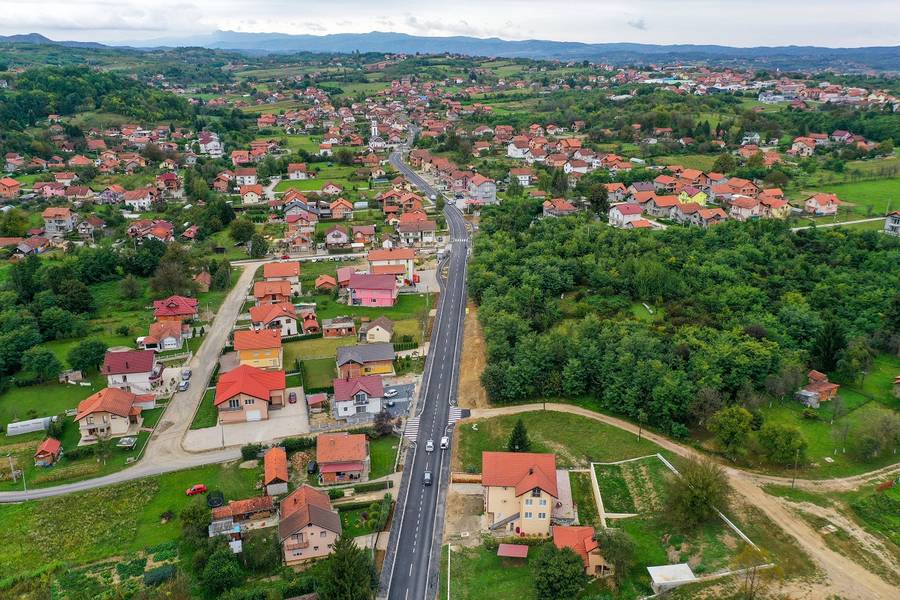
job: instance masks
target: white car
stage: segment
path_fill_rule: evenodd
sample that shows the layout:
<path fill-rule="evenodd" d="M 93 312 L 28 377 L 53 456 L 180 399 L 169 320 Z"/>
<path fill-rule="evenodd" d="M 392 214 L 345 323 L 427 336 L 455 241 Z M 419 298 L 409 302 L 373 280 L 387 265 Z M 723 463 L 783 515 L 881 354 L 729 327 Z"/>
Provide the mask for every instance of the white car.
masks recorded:
<path fill-rule="evenodd" d="M 425 447 L 427 453 L 428 452 L 432 452 L 434 449 L 434 443 L 432 439 L 427 440 Z"/>
<path fill-rule="evenodd" d="M 447 436 L 443 436 L 440 441 L 440 447 L 443 451 L 443 449 L 447 449 L 449 446 L 449 437 Z"/>
<path fill-rule="evenodd" d="M 384 396 L 386 398 L 392 398 L 398 395 L 398 390 L 394 389 L 389 389 L 385 391 Z"/>

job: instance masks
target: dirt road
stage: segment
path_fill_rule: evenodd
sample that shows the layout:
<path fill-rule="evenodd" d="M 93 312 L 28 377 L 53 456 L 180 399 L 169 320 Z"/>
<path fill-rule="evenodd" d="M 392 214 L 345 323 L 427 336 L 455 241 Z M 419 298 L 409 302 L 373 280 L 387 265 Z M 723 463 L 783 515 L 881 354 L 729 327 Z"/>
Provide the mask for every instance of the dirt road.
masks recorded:
<path fill-rule="evenodd" d="M 846 598 L 891 600 L 898 597 L 898 590 L 893 586 L 855 562 L 831 550 L 820 535 L 801 518 L 790 511 L 779 499 L 765 493 L 759 486 L 761 482 L 790 485 L 790 478 L 771 477 L 750 473 L 726 465 L 725 470 L 736 493 L 747 502 L 762 511 L 775 523 L 792 536 L 817 565 L 827 580 L 824 587 L 816 585 L 806 586 L 790 586 L 793 597 L 820 598 L 824 588 L 828 594 Z M 639 428 L 626 421 L 601 414 L 579 407 L 565 404 L 547 403 L 545 409 L 584 416 L 636 434 Z M 469 420 L 542 410 L 543 404 L 531 404 L 487 409 L 473 409 Z M 865 481 L 865 475 L 842 479 L 817 481 L 797 480 L 798 486 L 818 491 L 834 489 L 845 489 L 854 482 Z M 669 451 L 687 458 L 702 458 L 701 454 L 693 449 L 674 442 L 662 436 L 643 430 L 643 436 Z M 900 465 L 895 465 L 885 471 L 900 470 Z"/>

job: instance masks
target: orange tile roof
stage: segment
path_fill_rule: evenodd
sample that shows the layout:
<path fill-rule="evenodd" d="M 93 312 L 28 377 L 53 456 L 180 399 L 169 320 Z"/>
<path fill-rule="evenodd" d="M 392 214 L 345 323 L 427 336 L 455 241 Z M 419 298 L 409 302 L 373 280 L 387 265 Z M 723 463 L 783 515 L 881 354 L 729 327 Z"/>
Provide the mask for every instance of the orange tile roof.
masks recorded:
<path fill-rule="evenodd" d="M 287 463 L 287 455 L 285 449 L 279 446 L 269 449 L 264 456 L 264 485 L 268 485 L 272 483 L 287 483 L 289 478 Z"/>
<path fill-rule="evenodd" d="M 129 416 L 134 411 L 134 403 L 137 397 L 135 394 L 116 388 L 105 388 L 87 398 L 79 403 L 75 420 L 78 421 L 90 414 L 98 412 L 106 412 L 120 416 L 125 417 Z M 141 412 L 138 407 L 137 412 Z"/>
<path fill-rule="evenodd" d="M 258 512 L 274 510 L 274 502 L 272 496 L 259 496 L 242 500 L 232 501 L 225 506 L 219 507 L 212 510 L 212 519 L 217 520 L 232 517 L 252 514 Z"/>
<path fill-rule="evenodd" d="M 367 258 L 368 261 L 400 260 L 411 260 L 415 258 L 415 250 L 408 248 L 396 248 L 394 249 L 384 249 L 372 250 L 368 253 Z"/>
<path fill-rule="evenodd" d="M 307 484 L 303 484 L 283 499 L 280 504 L 281 510 L 281 518 L 285 519 L 301 507 L 310 504 L 331 510 L 331 502 L 327 493 L 312 487 Z"/>
<path fill-rule="evenodd" d="M 556 480 L 555 455 L 542 453 L 496 452 L 482 452 L 482 485 L 490 487 L 515 487 L 516 495 L 519 496 L 536 487 L 545 491 L 554 497 L 558 497 L 558 493 Z"/>
<path fill-rule="evenodd" d="M 300 275 L 300 263 L 296 261 L 292 261 L 290 262 L 282 262 L 268 263 L 264 265 L 263 275 L 265 279 L 277 277 L 295 277 Z"/>
<path fill-rule="evenodd" d="M 258 281 L 254 283 L 254 296 L 258 299 L 270 295 L 279 295 L 288 297 L 292 296 L 292 292 L 290 283 L 286 281 Z"/>
<path fill-rule="evenodd" d="M 333 433 L 335 434 L 320 434 L 317 439 L 317 463 L 321 464 L 364 461 L 368 454 L 365 434 Z"/>
<path fill-rule="evenodd" d="M 243 394 L 268 402 L 272 392 L 286 389 L 286 379 L 284 371 L 267 371 L 248 365 L 241 365 L 236 368 L 220 376 L 216 389 L 214 405 L 217 406 L 238 395 Z"/>
<path fill-rule="evenodd" d="M 269 323 L 275 319 L 283 317 L 287 318 L 296 319 L 296 311 L 294 305 L 289 303 L 283 302 L 284 303 L 266 304 L 251 307 L 249 312 L 252 323 Z"/>
<path fill-rule="evenodd" d="M 552 526 L 552 532 L 554 545 L 559 549 L 570 548 L 578 554 L 582 559 L 585 565 L 589 565 L 588 553 L 598 548 L 598 544 L 593 538 L 595 531 L 593 527 L 587 526 Z"/>
<path fill-rule="evenodd" d="M 235 350 L 249 350 L 260 349 L 281 348 L 282 344 L 281 339 L 281 330 L 265 329 L 257 331 L 249 330 L 236 331 L 234 335 L 234 346 Z"/>

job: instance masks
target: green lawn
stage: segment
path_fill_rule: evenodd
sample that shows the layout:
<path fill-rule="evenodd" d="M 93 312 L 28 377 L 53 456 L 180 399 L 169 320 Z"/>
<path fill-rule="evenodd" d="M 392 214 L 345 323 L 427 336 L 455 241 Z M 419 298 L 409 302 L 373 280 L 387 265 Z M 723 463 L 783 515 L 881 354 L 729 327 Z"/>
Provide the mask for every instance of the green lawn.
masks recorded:
<path fill-rule="evenodd" d="M 304 390 L 314 389 L 331 388 L 333 380 L 336 376 L 336 365 L 335 358 L 325 358 L 321 359 L 304 360 L 301 365 Z"/>
<path fill-rule="evenodd" d="M 191 424 L 190 429 L 198 429 L 212 427 L 218 425 L 218 412 L 214 405 L 215 392 L 215 388 L 210 388 L 205 392 L 197 411 Z"/>
<path fill-rule="evenodd" d="M 698 169 L 705 172 L 712 171 L 713 165 L 717 157 L 717 154 L 686 154 L 682 155 L 676 154 L 677 155 L 662 156 L 656 157 L 656 161 L 664 165 L 680 165 L 686 168 L 693 169 Z"/>
<path fill-rule="evenodd" d="M 577 472 L 571 472 L 569 474 L 573 500 L 576 506 L 578 515 L 578 524 L 599 527 L 600 525 L 596 502 L 592 490 L 591 479 L 589 473 Z"/>
<path fill-rule="evenodd" d="M 656 307 L 650 306 L 653 310 L 653 314 L 650 314 L 640 301 L 631 304 L 631 313 L 636 319 L 644 321 L 660 321 L 663 319 L 665 312 L 663 307 Z"/>
<path fill-rule="evenodd" d="M 868 216 L 867 208 L 872 207 L 872 216 L 883 216 L 889 211 L 900 209 L 900 176 L 891 178 L 879 179 L 852 183 L 824 184 L 815 187 L 815 191 L 834 193 L 842 200 L 852 203 L 856 206 L 839 209 L 842 211 L 847 208 L 858 217 Z M 797 196 L 802 198 L 809 189 L 804 188 L 804 192 Z"/>
<path fill-rule="evenodd" d="M 368 516 L 372 512 L 369 507 L 346 510 L 341 510 L 338 508 L 341 522 L 342 533 L 354 537 L 370 534 L 374 532 L 374 524 Z"/>
<path fill-rule="evenodd" d="M 433 305 L 433 298 L 424 294 L 403 294 L 398 297 L 397 301 L 393 307 L 370 307 L 350 306 L 336 302 L 332 296 L 309 296 L 301 297 L 298 302 L 317 303 L 316 312 L 320 319 L 337 317 L 343 315 L 374 318 L 385 316 L 396 322 L 405 319 L 422 319 Z"/>
<path fill-rule="evenodd" d="M 51 383 L 22 387 L 12 387 L 0 396 L 0 425 L 3 429 L 4 436 L 6 426 L 9 422 L 47 416 L 62 414 L 66 409 L 75 408 L 79 402 L 97 391 L 106 387 L 106 378 L 98 374 L 94 374 L 89 380 L 91 386 Z M 6 437 L 0 437 L 4 441 Z"/>
<path fill-rule="evenodd" d="M 399 438 L 397 436 L 389 435 L 370 441 L 369 445 L 371 464 L 370 475 L 370 479 L 377 479 L 393 472 Z"/>
<path fill-rule="evenodd" d="M 342 346 L 355 345 L 357 341 L 355 336 L 346 336 L 348 337 L 324 338 L 310 339 L 285 342 L 283 346 L 284 352 L 284 364 L 292 368 L 296 360 L 301 360 L 325 358 L 331 358 L 333 363 L 336 356 L 337 348 Z"/>
<path fill-rule="evenodd" d="M 178 517 L 163 523 L 161 517 L 168 511 L 176 515 L 189 504 L 206 502 L 204 496 L 186 497 L 184 491 L 194 484 L 204 483 L 211 489 L 223 490 L 226 500 L 243 498 L 256 494 L 255 485 L 261 469 L 239 469 L 234 466 L 212 465 L 83 492 L 20 504 L 0 504 L 0 520 L 6 524 L 8 538 L 17 542 L 0 547 L 0 569 L 7 573 L 33 569 L 37 566 L 58 560 L 70 561 L 79 564 L 134 551 L 177 539 L 182 531 Z"/>
<path fill-rule="evenodd" d="M 639 440 L 635 435 L 591 419 L 571 414 L 552 411 L 534 411 L 520 414 L 490 418 L 477 421 L 478 430 L 474 431 L 470 423 L 458 426 L 456 458 L 459 466 L 468 471 L 481 472 L 481 452 L 486 451 L 505 451 L 508 437 L 516 421 L 521 417 L 531 438 L 531 452 L 552 452 L 556 454 L 558 468 L 586 466 L 590 462 L 609 462 L 659 453 L 667 454 L 658 447 L 645 439 Z"/>
<path fill-rule="evenodd" d="M 322 140 L 322 136 L 296 135 L 289 135 L 282 139 L 286 140 L 286 144 L 287 148 L 293 151 L 300 150 L 304 150 L 310 153 L 317 153 L 319 149 L 319 145 Z"/>
<path fill-rule="evenodd" d="M 490 600 L 524 600 L 534 598 L 531 570 L 527 560 L 503 559 L 496 556 L 496 552 L 480 546 L 473 548 L 459 548 L 454 550 L 450 558 L 451 590 L 450 597 L 456 600 L 483 600 L 488 589 Z M 442 549 L 441 570 L 441 582 L 438 596 L 442 598 L 447 595 L 447 547 Z M 536 552 L 538 548 L 532 548 L 530 552 Z"/>

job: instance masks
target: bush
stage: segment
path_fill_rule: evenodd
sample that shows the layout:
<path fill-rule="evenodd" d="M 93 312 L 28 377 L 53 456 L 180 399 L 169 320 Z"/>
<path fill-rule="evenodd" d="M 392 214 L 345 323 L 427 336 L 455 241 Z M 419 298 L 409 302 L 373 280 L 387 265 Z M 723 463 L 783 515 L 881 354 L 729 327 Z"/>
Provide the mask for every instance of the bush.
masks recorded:
<path fill-rule="evenodd" d="M 808 407 L 802 411 L 802 418 L 809 420 L 819 420 L 819 415 L 818 410 Z"/>
<path fill-rule="evenodd" d="M 280 444 L 288 453 L 310 449 L 316 447 L 316 439 L 313 437 L 300 437 L 298 438 L 287 438 L 281 441 Z"/>
<path fill-rule="evenodd" d="M 65 450 L 64 455 L 66 459 L 71 460 L 78 460 L 84 458 L 88 456 L 93 456 L 93 448 L 90 446 L 81 446 L 83 447 L 78 447 L 67 450 Z"/>
<path fill-rule="evenodd" d="M 259 444 L 248 444 L 241 447 L 241 455 L 243 460 L 249 460 L 258 459 L 261 451 L 262 451 L 262 446 Z"/>
<path fill-rule="evenodd" d="M 158 585 L 174 577 L 177 571 L 174 565 L 168 564 L 150 570 L 145 573 L 143 579 L 144 585 L 149 587 Z"/>
<path fill-rule="evenodd" d="M 392 481 L 388 480 L 384 481 L 379 481 L 360 484 L 353 487 L 353 492 L 358 493 L 388 489 L 393 486 Z"/>
<path fill-rule="evenodd" d="M 116 564 L 116 570 L 121 580 L 131 577 L 136 577 L 143 574 L 147 562 L 147 558 L 140 558 L 125 562 L 120 562 Z"/>
<path fill-rule="evenodd" d="M 345 497 L 344 489 L 328 489 L 328 495 L 331 500 L 334 500 Z"/>

